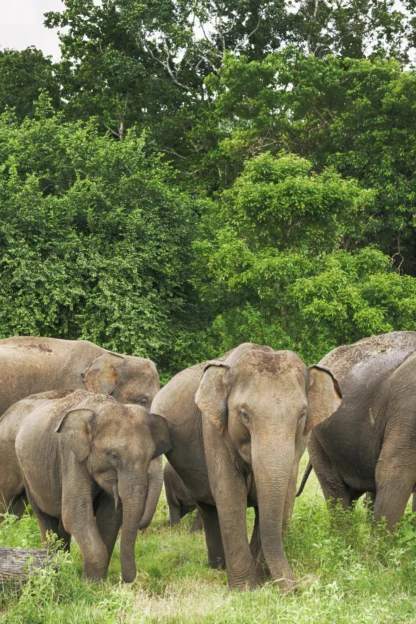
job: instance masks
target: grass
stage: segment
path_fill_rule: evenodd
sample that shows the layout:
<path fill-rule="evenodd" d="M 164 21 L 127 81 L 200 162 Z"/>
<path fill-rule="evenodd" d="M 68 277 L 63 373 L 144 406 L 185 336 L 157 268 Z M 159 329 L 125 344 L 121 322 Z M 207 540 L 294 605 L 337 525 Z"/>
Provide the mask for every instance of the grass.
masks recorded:
<path fill-rule="evenodd" d="M 78 548 L 74 545 L 69 556 L 58 552 L 58 567 L 35 573 L 18 594 L 7 592 L 0 597 L 0 622 L 7 624 L 75 624 L 152 623 L 189 624 L 198 622 L 237 624 L 290 623 L 303 624 L 362 623 L 381 624 L 416 623 L 416 522 L 408 511 L 394 535 L 387 535 L 382 525 L 371 531 L 365 508 L 360 504 L 349 514 L 336 509 L 330 517 L 315 478 L 310 478 L 305 492 L 296 504 L 290 533 L 286 537 L 286 552 L 301 587 L 294 595 L 286 596 L 270 583 L 252 593 L 229 592 L 225 573 L 212 570 L 206 566 L 206 552 L 203 535 L 188 534 L 193 517 L 186 517 L 179 527 L 169 528 L 166 500 L 162 495 L 153 524 L 144 534 L 139 535 L 136 546 L 138 575 L 134 583 L 128 586 L 120 581 L 120 565 L 118 548 L 114 554 L 107 580 L 99 585 L 81 581 L 82 561 Z M 34 517 L 27 512 L 19 523 L 10 515 L 0 527 L 0 545 L 40 548 L 39 532 Z M 249 509 L 249 525 L 253 514 Z"/>

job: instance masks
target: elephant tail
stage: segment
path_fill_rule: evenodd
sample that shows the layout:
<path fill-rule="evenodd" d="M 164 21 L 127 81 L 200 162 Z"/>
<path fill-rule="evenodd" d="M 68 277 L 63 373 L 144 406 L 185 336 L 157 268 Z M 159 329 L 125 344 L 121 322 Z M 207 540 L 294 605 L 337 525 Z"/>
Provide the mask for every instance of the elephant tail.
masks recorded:
<path fill-rule="evenodd" d="M 312 470 L 312 465 L 310 461 L 311 460 L 309 460 L 305 471 L 299 488 L 296 494 L 296 497 L 300 496 L 302 493 Z"/>

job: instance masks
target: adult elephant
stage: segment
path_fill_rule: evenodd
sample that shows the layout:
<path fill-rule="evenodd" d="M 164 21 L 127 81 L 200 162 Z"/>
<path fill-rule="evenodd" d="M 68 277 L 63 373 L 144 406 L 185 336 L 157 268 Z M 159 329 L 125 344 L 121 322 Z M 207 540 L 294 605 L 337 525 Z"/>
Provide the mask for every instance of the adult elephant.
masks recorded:
<path fill-rule="evenodd" d="M 316 473 L 326 499 L 340 502 L 346 509 L 365 492 L 375 494 L 374 521 L 386 516 L 388 528 L 391 532 L 402 515 L 416 483 L 416 393 L 415 389 L 416 371 L 416 332 L 404 332 L 395 332 L 363 339 L 354 344 L 337 348 L 324 357 L 319 365 L 330 366 L 339 381 L 344 398 L 336 413 L 324 423 L 314 429 L 308 447 L 310 463 L 302 482 L 302 490 L 312 466 Z"/>
<path fill-rule="evenodd" d="M 170 449 L 169 434 L 165 422 L 157 416 L 150 418 L 148 410 L 138 405 L 123 405 L 108 395 L 90 393 L 84 390 L 77 390 L 68 394 L 58 391 L 33 396 L 15 405 L 9 417 L 18 427 L 15 448 L 28 498 L 38 522 L 44 542 L 48 531 L 53 531 L 62 539 L 68 549 L 72 534 L 80 547 L 84 561 L 84 579 L 99 580 L 105 577 L 119 529 L 123 524 L 120 548 L 120 557 L 123 579 L 129 583 L 135 578 L 136 572 L 134 549 L 137 532 L 146 504 L 148 485 L 147 475 L 151 459 Z M 23 412 L 23 423 L 21 419 L 20 406 Z"/>
<path fill-rule="evenodd" d="M 167 454 L 168 459 L 184 483 L 202 515 L 210 566 L 226 566 L 230 588 L 254 588 L 261 581 L 263 553 L 272 577 L 286 589 L 293 588 L 294 577 L 284 552 L 282 536 L 284 521 L 290 517 L 294 500 L 298 465 L 312 427 L 332 414 L 340 400 L 336 382 L 329 371 L 315 366 L 308 368 L 295 353 L 247 343 L 241 345 L 221 359 L 196 365 L 177 374 L 155 397 L 150 411 L 165 418 L 171 436 L 172 448 Z M 246 507 L 255 506 L 256 518 L 251 544 L 247 540 Z"/>
<path fill-rule="evenodd" d="M 152 401 L 160 387 L 157 369 L 153 362 L 149 359 L 112 353 L 88 341 L 75 341 L 36 337 L 14 337 L 0 340 L 0 416 L 13 404 L 31 395 L 52 390 L 81 389 L 96 393 L 103 393 L 111 395 L 119 402 L 137 404 L 149 409 Z M 149 466 L 149 495 L 141 528 L 146 528 L 153 516 L 163 483 L 163 470 L 162 461 L 160 457 Z M 20 516 L 24 508 L 21 497 L 12 510 Z M 0 431 L 0 447 L 6 443 Z M 0 514 L 3 506 L 0 499 Z"/>
<path fill-rule="evenodd" d="M 88 341 L 77 341 L 35 337 L 14 337 L 0 340 L 0 416 L 14 403 L 30 395 L 51 390 L 75 389 L 79 388 L 94 392 L 112 395 L 118 402 L 137 404 L 150 408 L 151 403 L 160 386 L 157 370 L 153 362 L 149 359 L 112 353 Z"/>

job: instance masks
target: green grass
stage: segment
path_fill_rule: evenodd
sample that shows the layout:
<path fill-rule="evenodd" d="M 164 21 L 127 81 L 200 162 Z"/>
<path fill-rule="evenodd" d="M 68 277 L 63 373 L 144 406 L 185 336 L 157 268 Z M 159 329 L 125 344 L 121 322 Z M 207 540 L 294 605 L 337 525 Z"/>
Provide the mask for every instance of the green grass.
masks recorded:
<path fill-rule="evenodd" d="M 70 555 L 57 554 L 58 566 L 33 575 L 18 595 L 7 591 L 0 599 L 0 622 L 7 624 L 109 623 L 163 623 L 188 624 L 196 622 L 237 624 L 262 623 L 330 624 L 335 623 L 416 623 L 416 521 L 408 511 L 395 535 L 388 535 L 382 526 L 371 530 L 364 507 L 360 504 L 348 515 L 337 509 L 329 515 L 315 479 L 311 478 L 303 495 L 297 502 L 290 532 L 286 538 L 286 554 L 301 585 L 295 594 L 286 597 L 271 583 L 253 592 L 241 593 L 228 591 L 225 573 L 212 570 L 206 566 L 206 551 L 203 536 L 187 533 L 193 518 L 188 517 L 175 529 L 169 528 L 166 500 L 162 495 L 153 524 L 144 534 L 139 535 L 136 546 L 138 575 L 133 585 L 125 585 L 120 580 L 119 551 L 115 551 L 106 582 L 97 585 L 81 581 L 82 561 L 78 548 L 74 545 Z M 28 512 L 19 523 L 10 515 L 0 527 L 0 545 L 27 547 L 40 547 L 40 541 L 36 521 Z M 249 510 L 249 525 L 252 521 L 252 514 Z"/>

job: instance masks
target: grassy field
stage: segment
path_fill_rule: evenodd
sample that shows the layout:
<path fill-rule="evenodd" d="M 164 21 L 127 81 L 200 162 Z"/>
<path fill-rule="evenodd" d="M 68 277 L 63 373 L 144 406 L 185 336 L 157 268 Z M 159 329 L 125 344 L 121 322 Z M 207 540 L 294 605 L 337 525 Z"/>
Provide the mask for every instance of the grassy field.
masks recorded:
<path fill-rule="evenodd" d="M 49 568 L 33 576 L 18 597 L 9 592 L 1 596 L 0 622 L 7 624 L 22 622 L 30 624 L 91 623 L 98 624 L 156 622 L 183 624 L 198 622 L 215 623 L 287 623 L 306 624 L 349 623 L 394 624 L 416 622 L 416 523 L 408 511 L 394 536 L 387 535 L 382 526 L 371 531 L 364 506 L 360 503 L 350 515 L 336 510 L 330 518 L 314 476 L 309 481 L 304 494 L 297 502 L 290 533 L 286 536 L 286 554 L 301 585 L 295 594 L 285 597 L 272 583 L 250 593 L 229 592 L 227 588 L 225 573 L 212 570 L 206 566 L 206 551 L 203 536 L 187 533 L 193 518 L 187 517 L 179 527 L 172 529 L 168 526 L 168 513 L 164 495 L 160 500 L 156 516 L 150 528 L 138 537 L 136 549 L 139 575 L 131 586 L 120 582 L 119 552 L 115 551 L 106 582 L 96 585 L 81 581 L 82 562 L 79 550 L 74 545 L 70 555 L 58 554 L 59 572 Z M 0 527 L 0 545 L 27 547 L 40 547 L 37 522 L 27 513 L 19 523 L 10 515 Z M 249 525 L 253 519 L 249 510 Z"/>

